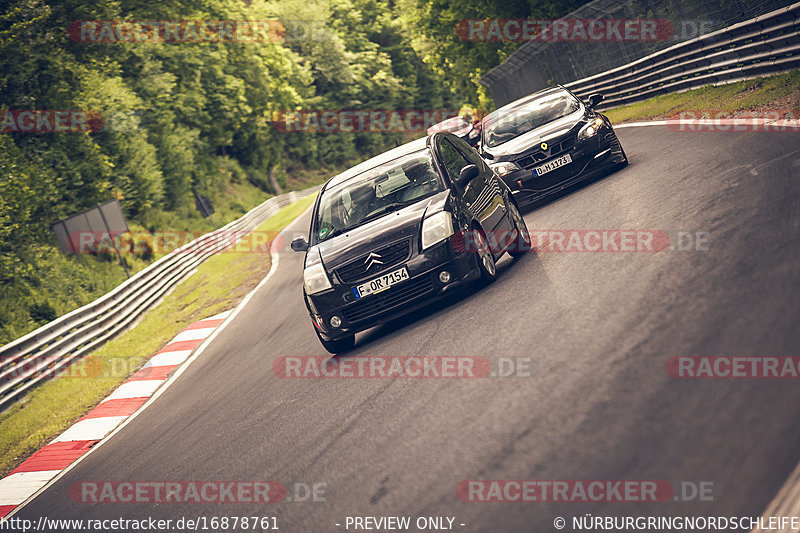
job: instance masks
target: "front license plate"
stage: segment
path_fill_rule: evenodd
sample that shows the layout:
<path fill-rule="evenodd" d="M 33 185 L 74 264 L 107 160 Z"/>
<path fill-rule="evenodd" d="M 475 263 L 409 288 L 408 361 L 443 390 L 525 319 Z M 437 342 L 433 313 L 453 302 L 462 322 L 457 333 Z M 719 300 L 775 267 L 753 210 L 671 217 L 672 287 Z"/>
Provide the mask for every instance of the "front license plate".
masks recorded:
<path fill-rule="evenodd" d="M 535 167 L 533 172 L 535 177 L 538 177 L 549 172 L 572 162 L 571 155 L 566 153 L 565 155 L 553 160 L 538 167 Z"/>
<path fill-rule="evenodd" d="M 374 294 L 378 293 L 389 288 L 394 285 L 410 278 L 406 268 L 403 267 L 394 271 L 385 274 L 363 284 L 354 287 L 352 291 L 356 299 L 359 299 Z"/>

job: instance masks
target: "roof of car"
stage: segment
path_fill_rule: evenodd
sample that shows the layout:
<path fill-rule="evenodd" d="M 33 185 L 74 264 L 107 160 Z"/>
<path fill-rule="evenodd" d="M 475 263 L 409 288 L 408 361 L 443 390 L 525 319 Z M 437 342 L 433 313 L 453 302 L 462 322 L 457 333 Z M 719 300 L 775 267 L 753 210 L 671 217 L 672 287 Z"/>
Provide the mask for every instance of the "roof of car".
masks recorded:
<path fill-rule="evenodd" d="M 421 150 L 425 148 L 428 137 L 423 137 L 399 146 L 369 159 L 335 176 L 328 181 L 324 188 L 338 184 L 371 169 L 408 154 Z"/>

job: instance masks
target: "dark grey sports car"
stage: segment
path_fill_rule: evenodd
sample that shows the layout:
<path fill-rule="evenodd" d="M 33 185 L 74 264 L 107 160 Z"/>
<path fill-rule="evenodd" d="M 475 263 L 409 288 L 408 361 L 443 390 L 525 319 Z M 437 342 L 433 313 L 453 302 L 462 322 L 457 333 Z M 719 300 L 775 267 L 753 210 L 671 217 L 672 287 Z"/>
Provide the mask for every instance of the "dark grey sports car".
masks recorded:
<path fill-rule="evenodd" d="M 480 151 L 495 172 L 510 188 L 520 204 L 534 201 L 559 191 L 573 184 L 625 166 L 628 160 L 608 118 L 593 109 L 603 98 L 600 94 L 590 95 L 587 105 L 564 87 L 558 86 L 538 92 L 506 105 L 483 118 Z"/>

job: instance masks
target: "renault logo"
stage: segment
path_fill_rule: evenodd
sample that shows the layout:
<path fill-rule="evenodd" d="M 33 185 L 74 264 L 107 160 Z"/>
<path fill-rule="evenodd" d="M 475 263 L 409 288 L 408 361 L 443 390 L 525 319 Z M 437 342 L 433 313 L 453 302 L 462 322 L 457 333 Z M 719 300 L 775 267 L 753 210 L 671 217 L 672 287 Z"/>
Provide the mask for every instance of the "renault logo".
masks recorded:
<path fill-rule="evenodd" d="M 366 266 L 366 270 L 370 270 L 374 265 L 381 265 L 385 264 L 381 260 L 381 256 L 375 253 L 370 253 L 367 257 L 365 261 Z"/>
<path fill-rule="evenodd" d="M 540 145 L 541 149 L 543 150 L 547 150 L 548 148 L 548 144 L 546 142 L 542 142 Z"/>

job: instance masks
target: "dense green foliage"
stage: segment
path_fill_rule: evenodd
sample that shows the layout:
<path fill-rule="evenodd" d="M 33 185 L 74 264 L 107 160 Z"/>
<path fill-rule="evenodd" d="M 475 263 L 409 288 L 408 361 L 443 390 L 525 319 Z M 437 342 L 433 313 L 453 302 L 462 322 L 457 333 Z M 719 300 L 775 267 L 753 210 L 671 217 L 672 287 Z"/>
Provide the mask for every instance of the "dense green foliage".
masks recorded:
<path fill-rule="evenodd" d="M 482 109 L 490 110 L 493 104 L 478 80 L 487 72 L 504 61 L 522 43 L 516 42 L 475 42 L 463 39 L 463 35 L 455 31 L 460 21 L 494 19 L 530 19 L 539 20 L 552 19 L 564 16 L 585 4 L 589 0 L 398 0 L 411 26 L 419 36 L 414 43 L 415 47 L 422 52 L 429 63 L 448 80 L 448 84 L 459 100 Z"/>
<path fill-rule="evenodd" d="M 2 140 L 4 187 L 12 188 L 14 205 L 0 212 L 21 226 L 36 221 L 39 227 L 24 229 L 23 243 L 33 237 L 44 238 L 48 223 L 115 195 L 134 219 L 150 207 L 172 210 L 191 202 L 192 188 L 211 194 L 222 191 L 227 180 L 247 177 L 269 191 L 269 171 L 283 169 L 287 160 L 300 160 L 309 164 L 339 164 L 380 149 L 395 140 L 382 135 L 288 135 L 269 128 L 274 113 L 299 108 L 326 109 L 351 108 L 384 109 L 443 105 L 444 87 L 432 81 L 432 71 L 421 63 L 384 1 L 364 0 L 255 2 L 248 5 L 237 0 L 140 2 L 124 0 L 117 2 L 17 0 L 0 20 L 1 109 L 93 110 L 104 117 L 104 130 L 89 134 L 19 134 Z M 266 20 L 274 17 L 300 19 L 314 28 L 307 38 L 275 42 L 172 43 L 85 43 L 68 39 L 67 26 L 75 20 Z M 4 261 L 0 276 L 9 275 Z"/>
<path fill-rule="evenodd" d="M 102 291 L 108 287 L 92 278 L 91 270 L 105 270 L 114 265 L 90 257 L 55 259 L 50 224 L 114 196 L 120 199 L 130 223 L 151 230 L 177 228 L 163 225 L 190 219 L 204 227 L 194 211 L 193 190 L 210 197 L 218 208 L 229 200 L 232 185 L 251 183 L 263 191 L 260 201 L 273 191 L 273 181 L 286 188 L 286 168 L 338 168 L 381 151 L 401 140 L 397 134 L 333 134 L 281 133 L 270 126 L 276 112 L 298 109 L 375 109 L 440 108 L 450 103 L 447 88 L 435 79 L 437 75 L 420 60 L 386 0 L 277 0 L 273 2 L 229 0 L 183 1 L 14 0 L 5 4 L 0 20 L 0 110 L 91 110 L 103 117 L 103 129 L 87 133 L 0 133 L 0 342 L 20 333 L 19 321 L 26 322 L 25 331 L 66 310 L 69 298 L 79 305 L 98 292 L 77 287 L 66 299 L 45 293 L 47 274 L 72 284 L 81 279 Z M 312 31 L 280 41 L 205 43 L 87 43 L 69 39 L 68 26 L 78 20 L 277 20 L 300 23 Z M 71 277 L 56 271 L 73 266 Z"/>
<path fill-rule="evenodd" d="M 0 14 L 0 110 L 87 110 L 103 117 L 102 130 L 82 133 L 0 133 L 0 343 L 5 341 L 97 296 L 120 279 L 111 258 L 59 257 L 50 228 L 51 223 L 113 197 L 120 199 L 132 228 L 152 230 L 211 228 L 194 210 L 193 191 L 210 197 L 218 211 L 233 217 L 275 192 L 275 188 L 310 183 L 407 139 L 398 133 L 284 133 L 271 126 L 276 113 L 292 110 L 365 109 L 453 110 L 465 103 L 490 105 L 479 97 L 477 79 L 518 45 L 461 42 L 454 29 L 461 18 L 548 17 L 566 13 L 582 0 L 326 0 L 162 0 L 153 3 L 140 0 L 8 0 Z M 82 20 L 281 21 L 287 29 L 286 38 L 254 42 L 159 43 L 155 42 L 84 42 L 71 38 L 67 28 Z M 146 265 L 141 257 L 130 259 L 133 271 Z"/>

